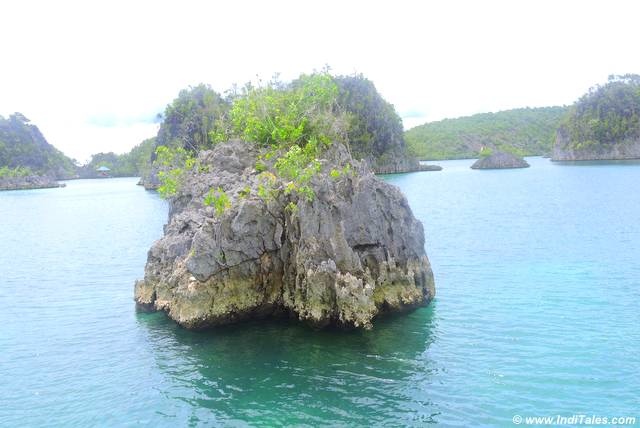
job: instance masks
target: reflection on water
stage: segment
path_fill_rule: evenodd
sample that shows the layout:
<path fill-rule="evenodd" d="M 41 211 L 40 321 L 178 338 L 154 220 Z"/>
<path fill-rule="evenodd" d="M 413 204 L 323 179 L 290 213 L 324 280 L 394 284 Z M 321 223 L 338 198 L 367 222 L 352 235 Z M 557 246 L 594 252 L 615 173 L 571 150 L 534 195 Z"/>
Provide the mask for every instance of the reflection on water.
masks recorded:
<path fill-rule="evenodd" d="M 419 388 L 429 383 L 432 369 L 427 353 L 437 328 L 433 306 L 402 316 L 381 318 L 372 331 L 315 331 L 301 324 L 284 320 L 259 321 L 221 328 L 208 332 L 191 332 L 178 327 L 162 314 L 138 314 L 138 324 L 148 332 L 146 339 L 153 350 L 158 367 L 171 378 L 177 388 L 175 399 L 188 401 L 192 406 L 193 420 L 210 421 L 213 414 L 217 420 L 228 422 L 234 417 L 260 424 L 322 423 L 339 420 L 350 423 L 428 420 L 438 411 Z"/>

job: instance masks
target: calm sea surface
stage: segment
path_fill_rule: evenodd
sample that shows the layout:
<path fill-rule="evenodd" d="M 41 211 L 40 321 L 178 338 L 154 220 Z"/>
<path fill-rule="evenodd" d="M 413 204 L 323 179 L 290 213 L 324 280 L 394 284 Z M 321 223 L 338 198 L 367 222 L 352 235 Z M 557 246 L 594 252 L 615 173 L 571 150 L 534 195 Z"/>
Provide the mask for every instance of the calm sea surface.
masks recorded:
<path fill-rule="evenodd" d="M 425 228 L 428 253 L 436 276 L 437 298 L 429 308 L 378 321 L 371 332 L 314 331 L 304 326 L 282 322 L 258 322 L 201 333 L 186 332 L 160 314 L 136 314 L 132 298 L 134 279 L 142 277 L 148 247 L 161 236 L 168 209 L 159 197 L 135 185 L 136 179 L 86 180 L 72 181 L 63 189 L 0 192 L 0 426 L 187 426 L 306 425 L 419 426 L 431 421 L 447 426 L 512 425 L 512 417 L 560 415 L 636 416 L 640 422 L 640 162 L 561 164 L 531 157 L 531 169 L 476 172 L 468 168 L 472 160 L 440 162 L 445 170 L 384 177 L 402 189 Z"/>

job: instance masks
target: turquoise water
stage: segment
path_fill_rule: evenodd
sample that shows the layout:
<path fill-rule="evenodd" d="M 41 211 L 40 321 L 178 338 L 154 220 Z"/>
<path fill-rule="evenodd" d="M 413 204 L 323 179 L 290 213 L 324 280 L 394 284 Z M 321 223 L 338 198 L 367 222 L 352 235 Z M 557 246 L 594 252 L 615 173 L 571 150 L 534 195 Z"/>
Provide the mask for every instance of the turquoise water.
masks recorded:
<path fill-rule="evenodd" d="M 371 332 L 312 331 L 304 326 L 282 322 L 257 322 L 204 333 L 186 332 L 159 314 L 136 314 L 132 299 L 133 281 L 142 276 L 148 246 L 161 235 L 168 207 L 155 195 L 135 186 L 135 179 L 71 181 L 66 188 L 0 193 L 0 426 L 230 426 L 295 424 L 302 425 L 420 426 L 433 421 L 446 426 L 511 425 L 512 416 L 587 415 L 640 417 L 640 162 L 598 163 L 577 166 L 554 164 L 545 159 L 531 158 L 529 170 L 475 171 L 468 168 L 472 161 L 442 161 L 443 171 L 386 176 L 406 193 L 416 216 L 424 222 L 428 252 L 436 277 L 437 299 L 430 307 L 379 321 Z"/>

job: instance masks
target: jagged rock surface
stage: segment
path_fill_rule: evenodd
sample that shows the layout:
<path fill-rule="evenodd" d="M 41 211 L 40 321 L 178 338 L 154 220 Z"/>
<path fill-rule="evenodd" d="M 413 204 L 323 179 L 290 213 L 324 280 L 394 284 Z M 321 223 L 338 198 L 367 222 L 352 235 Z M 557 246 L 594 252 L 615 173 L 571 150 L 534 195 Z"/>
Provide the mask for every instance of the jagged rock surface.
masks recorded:
<path fill-rule="evenodd" d="M 135 299 L 139 308 L 151 310 L 162 310 L 184 327 L 199 329 L 249 318 L 288 314 L 316 326 L 371 327 L 373 319 L 380 313 L 403 310 L 427 304 L 435 295 L 433 276 L 424 248 L 424 235 L 421 223 L 414 218 L 406 199 L 397 188 L 378 179 L 369 171 L 365 163 L 354 161 L 342 145 L 334 144 L 321 160 L 324 172 L 313 179 L 312 186 L 316 195 L 313 201 L 299 200 L 295 211 L 285 209 L 291 195 L 265 200 L 257 196 L 261 178 L 254 168 L 259 152 L 254 145 L 236 141 L 219 145 L 213 150 L 199 153 L 199 170 L 188 176 L 183 189 L 171 202 L 169 223 L 165 227 L 165 236 L 154 244 L 149 251 L 144 280 L 135 282 Z M 220 215 L 203 204 L 204 195 L 212 188 L 221 187 L 231 199 L 232 205 Z M 350 162 L 353 172 L 331 180 L 326 172 Z"/>
<path fill-rule="evenodd" d="M 422 165 L 417 158 L 411 157 L 403 153 L 390 152 L 378 157 L 369 156 L 366 160 L 376 174 L 384 174 L 401 173 L 421 171 L 435 171 L 443 169 L 435 165 Z"/>
<path fill-rule="evenodd" d="M 421 162 L 419 171 L 441 171 L 443 168 L 441 166 L 432 164 L 422 164 Z"/>
<path fill-rule="evenodd" d="M 494 152 L 494 153 L 486 157 L 477 160 L 471 167 L 473 169 L 499 169 L 522 168 L 526 168 L 530 166 L 525 160 L 510 153 L 498 152 Z"/>
<path fill-rule="evenodd" d="M 160 185 L 158 174 L 159 168 L 155 164 L 151 164 L 151 165 L 148 171 L 144 172 L 142 176 L 137 184 L 143 186 L 147 190 L 157 190 Z"/>
<path fill-rule="evenodd" d="M 552 161 L 572 161 L 595 160 L 611 160 L 640 159 L 640 138 L 602 144 L 587 144 L 577 145 L 572 142 L 567 132 L 564 128 L 560 128 L 556 135 L 556 140 L 553 148 L 552 157 Z"/>

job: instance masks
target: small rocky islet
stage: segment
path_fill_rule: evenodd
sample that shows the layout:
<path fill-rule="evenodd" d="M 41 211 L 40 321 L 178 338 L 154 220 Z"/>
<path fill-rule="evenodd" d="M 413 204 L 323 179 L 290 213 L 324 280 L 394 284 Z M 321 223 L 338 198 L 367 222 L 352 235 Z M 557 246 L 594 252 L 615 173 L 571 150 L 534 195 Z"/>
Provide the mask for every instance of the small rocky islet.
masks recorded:
<path fill-rule="evenodd" d="M 0 190 L 18 190 L 41 189 L 52 188 L 65 187 L 65 183 L 60 183 L 53 177 L 45 175 L 26 175 L 28 176 L 12 177 L 8 177 L 0 178 Z"/>
<path fill-rule="evenodd" d="M 501 169 L 522 168 L 526 168 L 530 166 L 525 160 L 510 153 L 502 152 L 495 152 L 479 159 L 471 165 L 471 169 Z"/>
<path fill-rule="evenodd" d="M 141 183 L 147 188 L 157 188 L 169 201 L 170 213 L 164 236 L 149 250 L 144 279 L 135 283 L 135 300 L 140 310 L 161 310 L 185 328 L 200 329 L 255 318 L 288 316 L 317 327 L 371 328 L 375 318 L 383 313 L 404 311 L 428 304 L 435 295 L 433 274 L 424 248 L 425 240 L 422 225 L 413 215 L 405 197 L 397 188 L 377 178 L 374 173 L 393 173 L 423 170 L 419 162 L 407 153 L 401 120 L 393 107 L 380 96 L 372 82 L 361 76 L 332 76 L 325 72 L 302 76 L 289 84 L 252 88 L 229 102 L 204 85 L 182 92 L 166 110 L 158 135 L 153 165 Z M 202 115 L 212 114 L 206 134 L 220 139 L 209 144 L 181 123 Z"/>
<path fill-rule="evenodd" d="M 272 168 L 259 172 L 255 166 L 261 152 L 255 145 L 241 141 L 232 141 L 198 154 L 198 169 L 188 174 L 180 191 L 170 201 L 170 218 L 163 237 L 150 248 L 144 279 L 135 283 L 135 299 L 139 308 L 146 310 L 162 310 L 184 327 L 198 329 L 259 317 L 290 316 L 318 327 L 332 326 L 370 328 L 375 317 L 384 313 L 406 310 L 427 304 L 435 295 L 433 274 L 424 247 L 424 232 L 421 224 L 413 215 L 406 199 L 399 190 L 375 177 L 366 164 L 353 159 L 344 145 L 335 142 L 320 159 L 321 170 L 310 184 L 316 196 L 313 200 L 298 199 L 296 210 L 289 210 L 291 200 L 284 195 L 271 199 L 259 197 L 261 181 Z M 202 202 L 210 188 L 220 188 L 230 199 L 229 208 L 220 214 Z M 329 171 L 348 171 L 337 176 Z M 273 186 L 284 186 L 278 179 Z"/>

